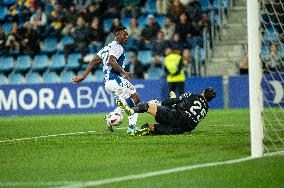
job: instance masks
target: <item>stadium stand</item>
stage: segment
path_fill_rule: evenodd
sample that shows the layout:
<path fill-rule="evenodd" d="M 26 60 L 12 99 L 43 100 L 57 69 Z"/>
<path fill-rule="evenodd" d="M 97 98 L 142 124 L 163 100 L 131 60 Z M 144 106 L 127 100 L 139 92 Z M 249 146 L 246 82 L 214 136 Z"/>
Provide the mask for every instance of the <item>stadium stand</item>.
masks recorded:
<path fill-rule="evenodd" d="M 0 74 L 4 73 L 4 77 L 8 76 L 9 83 L 23 83 L 18 80 L 25 78 L 28 83 L 37 83 L 34 79 L 38 79 L 38 82 L 50 83 L 55 83 L 59 81 L 67 82 L 68 76 L 61 76 L 66 74 L 70 76 L 76 73 L 80 73 L 82 58 L 89 53 L 96 53 L 101 46 L 104 40 L 96 41 L 97 45 L 92 45 L 94 40 L 88 37 L 88 44 L 86 49 L 82 50 L 78 47 L 71 53 L 64 54 L 65 45 L 69 45 L 74 43 L 74 38 L 73 31 L 76 24 L 70 25 L 68 19 L 62 19 L 56 21 L 53 15 L 55 9 L 58 9 L 58 19 L 62 15 L 67 15 L 68 10 L 68 6 L 63 4 L 59 7 L 57 1 L 46 3 L 43 1 L 27 1 L 24 5 L 14 0 L 2 0 L 0 3 L 0 28 L 4 33 L 6 41 L 11 31 L 12 25 L 15 21 L 19 23 L 19 30 L 22 35 L 26 32 L 24 25 L 30 21 L 32 15 L 37 16 L 46 15 L 47 21 L 47 25 L 36 25 L 33 20 L 33 29 L 39 37 L 34 37 L 37 41 L 32 41 L 40 45 L 40 53 L 34 54 L 28 54 L 25 50 L 21 42 L 20 51 L 16 51 L 12 49 L 8 49 L 4 46 L 0 50 L 2 54 L 0 61 Z M 220 9 L 227 11 L 229 7 L 229 0 L 196 0 L 185 4 L 181 4 L 183 12 L 192 17 L 192 10 L 194 10 L 194 18 L 199 19 L 195 23 L 202 23 L 198 27 L 198 32 L 184 42 L 183 48 L 190 48 L 197 64 L 206 64 L 208 50 L 206 45 L 211 39 L 209 35 L 210 31 L 212 25 L 220 28 L 222 25 L 222 19 L 218 13 Z M 143 66 L 145 66 L 145 72 L 148 76 L 147 79 L 157 79 L 163 76 L 159 74 L 153 74 L 160 71 L 151 68 L 155 64 L 152 52 L 152 45 L 153 41 L 145 45 L 141 37 L 142 31 L 148 23 L 148 19 L 153 16 L 160 27 L 163 27 L 167 18 L 173 19 L 171 10 L 172 6 L 168 6 L 169 9 L 166 14 L 157 11 L 157 4 L 155 0 L 139 1 L 136 8 L 140 9 L 134 14 L 141 28 L 141 30 L 136 34 L 140 35 L 140 40 L 129 38 L 128 44 L 125 46 L 126 66 L 129 62 L 129 57 L 132 53 L 136 53 Z M 74 15 L 83 17 L 86 21 L 85 27 L 89 28 L 91 23 L 92 18 L 97 17 L 101 25 L 98 26 L 102 28 L 103 34 L 100 29 L 93 29 L 92 32 L 101 32 L 96 34 L 92 33 L 93 36 L 99 36 L 105 39 L 109 34 L 114 26 L 113 22 L 119 15 L 123 15 L 120 21 L 122 25 L 129 26 L 132 18 L 130 14 L 120 14 L 123 8 L 120 6 L 115 6 L 115 11 L 110 14 L 104 14 L 100 15 L 97 11 L 103 12 L 107 10 L 98 9 L 91 13 L 85 10 L 89 5 L 87 1 L 85 4 L 75 5 L 76 10 Z M 88 77 L 88 81 L 102 81 L 103 77 L 101 66 L 97 66 L 98 70 L 94 74 Z M 6 75 L 12 71 L 16 71 L 23 75 L 20 79 L 15 79 L 14 76 Z M 264 35 L 270 40 L 278 36 L 276 32 L 268 32 Z M 16 5 L 13 14 L 10 14 L 9 9 L 10 5 Z M 209 18 L 206 23 L 202 20 L 203 14 L 208 15 Z M 44 13 L 37 12 L 38 7 L 44 7 Z M 20 36 L 19 40 L 23 40 L 32 36 Z M 30 72 L 25 77 L 24 74 L 28 71 Z M 283 48 L 280 48 L 283 57 Z M 69 71 L 63 74 L 62 70 Z M 25 45 L 31 45 L 28 41 Z M 56 75 L 60 72 L 60 78 Z M 169 40 L 168 47 L 171 47 Z M 52 79 L 47 79 L 49 75 Z M 75 3 L 78 1 L 69 1 Z M 207 35 L 203 34 L 207 31 Z M 20 78 L 17 74 L 16 78 Z"/>
<path fill-rule="evenodd" d="M 11 84 L 21 84 L 25 83 L 25 80 L 22 74 L 18 73 L 12 73 L 8 75 L 8 80 L 10 81 L 7 81 Z"/>
<path fill-rule="evenodd" d="M 42 81 L 42 79 L 39 73 L 30 73 L 26 75 L 25 78 L 27 84 L 34 84 L 41 83 Z"/>

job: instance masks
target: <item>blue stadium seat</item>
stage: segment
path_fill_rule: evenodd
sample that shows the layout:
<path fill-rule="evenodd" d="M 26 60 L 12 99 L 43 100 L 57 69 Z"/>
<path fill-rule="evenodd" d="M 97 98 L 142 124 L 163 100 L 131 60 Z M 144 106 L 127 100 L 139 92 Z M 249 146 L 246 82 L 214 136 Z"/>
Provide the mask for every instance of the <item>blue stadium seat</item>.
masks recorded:
<path fill-rule="evenodd" d="M 124 53 L 125 55 L 125 64 L 128 65 L 129 64 L 131 55 L 132 55 L 135 53 L 131 51 L 128 51 Z"/>
<path fill-rule="evenodd" d="M 214 10 L 218 10 L 219 8 L 219 7 L 225 10 L 229 9 L 228 8 L 228 4 L 229 4 L 228 0 L 214 0 L 213 5 Z M 219 5 L 219 2 L 221 2 L 221 5 Z"/>
<path fill-rule="evenodd" d="M 146 75 L 146 79 L 151 80 L 155 80 L 160 79 L 163 75 L 164 72 L 163 71 L 161 68 L 149 68 Z"/>
<path fill-rule="evenodd" d="M 284 44 L 280 44 L 282 45 L 279 45 L 277 49 L 278 49 L 279 54 L 282 59 L 284 59 Z"/>
<path fill-rule="evenodd" d="M 8 22 L 5 22 L 2 26 L 2 28 L 6 36 L 8 35 L 12 27 L 12 23 Z"/>
<path fill-rule="evenodd" d="M 64 45 L 69 44 L 70 44 L 74 43 L 74 39 L 70 37 L 63 37 L 60 41 L 57 46 L 57 51 L 59 52 L 63 52 L 64 50 Z"/>
<path fill-rule="evenodd" d="M 263 40 L 267 43 L 276 42 L 279 40 L 278 33 L 276 32 L 270 32 L 266 30 L 263 36 Z"/>
<path fill-rule="evenodd" d="M 123 26 L 128 27 L 129 23 L 130 25 L 131 19 L 132 18 L 122 18 L 121 21 L 122 25 L 125 25 Z"/>
<path fill-rule="evenodd" d="M 146 2 L 145 5 L 145 11 L 142 13 L 149 14 L 156 14 L 156 1 L 152 0 L 150 0 Z"/>
<path fill-rule="evenodd" d="M 80 68 L 79 60 L 83 57 L 82 56 L 80 53 L 72 53 L 74 54 L 70 54 L 68 57 L 67 63 L 65 67 L 66 67 L 67 70 L 76 70 Z"/>
<path fill-rule="evenodd" d="M 72 82 L 72 78 L 76 75 L 71 71 L 66 71 L 68 72 L 63 72 L 60 74 L 60 78 L 61 82 L 66 83 L 71 83 Z"/>
<path fill-rule="evenodd" d="M 6 5 L 10 5 L 16 3 L 16 0 L 2 0 L 2 4 Z"/>
<path fill-rule="evenodd" d="M 57 42 L 55 38 L 48 38 L 44 39 L 43 45 L 41 51 L 44 53 L 52 53 L 56 52 L 57 48 Z"/>
<path fill-rule="evenodd" d="M 142 50 L 138 52 L 138 60 L 142 62 L 143 65 L 146 65 L 151 64 L 152 60 L 152 58 L 151 51 L 149 50 Z"/>
<path fill-rule="evenodd" d="M 94 76 L 91 72 L 90 72 L 87 77 L 86 77 L 84 81 L 88 82 L 92 82 L 95 81 Z M 82 75 L 84 71 L 82 70 L 80 71 L 79 71 L 77 75 Z"/>
<path fill-rule="evenodd" d="M 24 78 L 22 74 L 18 73 L 12 73 L 8 75 L 8 79 L 10 84 L 23 84 L 24 82 Z"/>
<path fill-rule="evenodd" d="M 269 59 L 269 52 L 270 54 L 269 50 L 270 51 L 268 46 L 262 46 L 261 49 L 261 58 L 266 61 L 267 60 Z"/>
<path fill-rule="evenodd" d="M 15 64 L 14 69 L 16 71 L 28 71 L 30 69 L 32 60 L 31 61 L 31 57 L 27 55 L 21 55 L 23 56 L 18 56 L 18 57 Z"/>
<path fill-rule="evenodd" d="M 54 54 L 53 56 L 52 54 L 50 65 L 47 67 L 51 70 L 62 70 L 65 66 L 65 59 L 64 55 L 60 54 Z"/>
<path fill-rule="evenodd" d="M 107 18 L 109 19 L 105 19 L 103 22 L 103 28 L 104 32 L 108 33 L 109 31 L 110 33 L 110 29 L 113 22 L 113 19 L 111 18 Z"/>
<path fill-rule="evenodd" d="M 145 17 L 139 17 L 137 20 L 139 24 L 143 29 L 147 23 L 147 18 Z"/>
<path fill-rule="evenodd" d="M 97 82 L 102 82 L 104 78 L 104 74 L 102 70 L 97 70 L 94 75 L 94 81 Z"/>
<path fill-rule="evenodd" d="M 7 7 L 0 7 L 0 21 L 4 20 L 7 13 Z"/>
<path fill-rule="evenodd" d="M 199 62 L 205 62 L 206 58 L 206 54 L 205 49 L 198 47 L 196 47 L 192 49 L 191 52 L 194 58 L 199 60 Z M 196 53 L 197 48 L 198 48 L 198 52 Z"/>
<path fill-rule="evenodd" d="M 30 73 L 25 76 L 26 82 L 28 84 L 33 84 L 42 83 L 42 79 L 40 75 L 37 73 Z"/>
<path fill-rule="evenodd" d="M 45 70 L 48 66 L 49 60 L 47 56 L 48 55 L 36 55 L 34 58 L 34 65 L 32 66 L 32 70 L 35 71 L 41 71 Z"/>
<path fill-rule="evenodd" d="M 14 61 L 13 57 L 1 57 L 0 60 L 0 71 L 3 72 L 8 71 L 12 71 L 12 70 L 14 66 Z"/>
<path fill-rule="evenodd" d="M 6 84 L 6 77 L 2 74 L 0 74 L 0 85 Z"/>
<path fill-rule="evenodd" d="M 162 27 L 164 24 L 165 20 L 165 16 L 157 16 L 156 19 L 157 23 Z"/>
<path fill-rule="evenodd" d="M 212 8 L 212 6 L 209 0 L 199 0 L 199 4 L 200 2 L 202 12 L 206 13 L 210 11 Z"/>
<path fill-rule="evenodd" d="M 57 79 L 57 74 L 54 72 L 45 72 L 42 76 L 43 82 L 46 83 L 57 83 L 58 82 Z"/>

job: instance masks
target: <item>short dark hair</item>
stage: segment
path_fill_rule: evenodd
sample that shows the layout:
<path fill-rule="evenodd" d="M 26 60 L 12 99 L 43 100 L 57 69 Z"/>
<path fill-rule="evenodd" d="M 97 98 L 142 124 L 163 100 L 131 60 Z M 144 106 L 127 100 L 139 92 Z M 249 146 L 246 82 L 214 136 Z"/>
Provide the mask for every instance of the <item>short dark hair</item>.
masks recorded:
<path fill-rule="evenodd" d="M 208 87 L 203 91 L 205 99 L 209 102 L 216 97 L 216 93 L 215 89 L 211 87 Z"/>
<path fill-rule="evenodd" d="M 114 34 L 117 32 L 128 29 L 124 26 L 117 26 L 119 27 L 115 27 L 113 31 Z"/>

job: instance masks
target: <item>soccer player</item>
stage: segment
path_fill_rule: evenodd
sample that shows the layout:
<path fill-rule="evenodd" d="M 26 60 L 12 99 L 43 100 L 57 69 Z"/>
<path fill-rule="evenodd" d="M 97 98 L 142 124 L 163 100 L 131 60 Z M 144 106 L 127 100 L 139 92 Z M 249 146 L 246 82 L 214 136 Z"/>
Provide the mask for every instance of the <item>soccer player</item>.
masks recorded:
<path fill-rule="evenodd" d="M 181 134 L 185 132 L 190 132 L 195 129 L 199 122 L 207 115 L 208 109 L 208 104 L 216 95 L 216 91 L 212 88 L 208 86 L 201 94 L 197 94 L 189 92 L 184 93 L 180 97 L 176 98 L 175 94 L 171 91 L 170 99 L 160 102 L 158 101 L 138 104 L 137 106 L 133 108 L 134 112 L 138 113 L 142 113 L 147 112 L 155 117 L 155 120 L 159 123 L 157 124 L 151 125 L 147 123 L 142 126 L 140 130 L 135 130 L 132 134 L 133 136 L 142 135 L 147 135 L 151 133 L 160 135 L 161 134 Z M 170 106 L 174 108 L 168 109 L 163 106 Z"/>
<path fill-rule="evenodd" d="M 86 69 L 82 75 L 74 77 L 72 80 L 73 83 L 78 83 L 84 80 L 95 65 L 103 62 L 104 81 L 105 85 L 105 90 L 116 99 L 117 106 L 119 107 L 114 110 L 119 112 L 125 111 L 128 116 L 129 122 L 129 126 L 127 132 L 130 133 L 136 130 L 136 125 L 138 114 L 136 113 L 133 114 L 133 110 L 131 108 L 140 102 L 139 96 L 138 96 L 135 88 L 128 80 L 132 78 L 133 74 L 124 70 L 125 64 L 125 58 L 123 45 L 127 42 L 128 34 L 124 26 L 119 26 L 114 29 L 114 34 L 116 40 L 103 47 L 97 54 L 95 58 L 91 61 Z M 112 129 L 111 125 L 107 124 L 107 125 L 111 131 Z"/>

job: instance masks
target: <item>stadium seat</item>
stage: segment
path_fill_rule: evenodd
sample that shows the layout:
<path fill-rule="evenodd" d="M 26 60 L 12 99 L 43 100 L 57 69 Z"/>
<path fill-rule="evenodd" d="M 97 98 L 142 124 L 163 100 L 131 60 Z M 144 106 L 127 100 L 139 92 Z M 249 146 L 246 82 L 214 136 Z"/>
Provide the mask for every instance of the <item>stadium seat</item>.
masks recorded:
<path fill-rule="evenodd" d="M 43 82 L 42 81 L 42 80 L 41 76 L 37 73 L 30 73 L 25 76 L 26 82 L 28 84 L 35 84 Z"/>
<path fill-rule="evenodd" d="M 1 72 L 12 71 L 12 70 L 14 66 L 14 61 L 13 57 L 1 57 L 0 60 L 0 70 Z"/>
<path fill-rule="evenodd" d="M 62 72 L 60 75 L 60 79 L 62 83 L 71 83 L 72 79 L 75 75 L 72 71 L 68 71 L 66 72 Z"/>
<path fill-rule="evenodd" d="M 24 78 L 22 74 L 18 73 L 12 73 L 8 75 L 8 80 L 10 84 L 23 84 L 24 82 Z"/>
<path fill-rule="evenodd" d="M 55 54 L 51 56 L 51 61 L 49 66 L 47 67 L 51 70 L 62 70 L 65 66 L 65 60 L 64 55 L 60 54 Z"/>
<path fill-rule="evenodd" d="M 94 81 L 97 82 L 102 82 L 104 78 L 104 74 L 102 70 L 97 70 L 94 75 Z"/>
<path fill-rule="evenodd" d="M 129 23 L 130 25 L 131 19 L 132 18 L 122 18 L 121 21 L 122 25 L 125 25 L 123 26 L 128 27 Z"/>
<path fill-rule="evenodd" d="M 10 5 L 16 3 L 16 0 L 2 0 L 2 4 L 6 5 Z"/>
<path fill-rule="evenodd" d="M 18 57 L 15 64 L 14 69 L 16 71 L 28 71 L 30 69 L 32 60 L 31 61 L 31 57 L 27 55 L 21 55 L 23 56 L 18 56 Z"/>
<path fill-rule="evenodd" d="M 148 70 L 145 78 L 149 80 L 156 80 L 161 78 L 162 77 L 164 72 L 163 71 L 161 68 L 149 68 Z"/>
<path fill-rule="evenodd" d="M 6 84 L 6 77 L 2 74 L 0 74 L 0 85 Z"/>
<path fill-rule="evenodd" d="M 278 33 L 276 32 L 270 32 L 266 30 L 263 36 L 263 40 L 267 43 L 276 42 L 279 40 Z"/>
<path fill-rule="evenodd" d="M 196 47 L 192 49 L 191 52 L 193 56 L 197 61 L 197 58 L 199 62 L 205 62 L 206 58 L 206 54 L 205 49 L 198 47 Z"/>
<path fill-rule="evenodd" d="M 162 27 L 163 27 L 165 19 L 165 16 L 157 16 L 156 19 L 157 23 Z"/>
<path fill-rule="evenodd" d="M 92 82 L 95 81 L 94 76 L 91 72 L 90 72 L 87 77 L 86 77 L 84 81 L 88 82 Z M 84 71 L 82 70 L 80 71 L 79 71 L 77 75 L 82 75 Z"/>
<path fill-rule="evenodd" d="M 284 59 L 284 44 L 282 44 L 278 46 L 278 51 L 280 55 L 281 58 Z"/>
<path fill-rule="evenodd" d="M 46 83 L 57 83 L 58 81 L 57 82 L 58 78 L 57 80 L 57 74 L 54 72 L 45 72 L 42 76 L 43 82 Z"/>
<path fill-rule="evenodd" d="M 142 62 L 143 65 L 146 65 L 151 64 L 152 60 L 152 58 L 151 51 L 149 50 L 142 50 L 138 52 L 138 60 Z"/>
<path fill-rule="evenodd" d="M 134 53 L 133 51 L 128 51 L 124 53 L 125 55 L 125 65 L 128 65 L 129 64 L 131 55 L 135 54 Z"/>
<path fill-rule="evenodd" d="M 145 9 L 143 13 L 147 14 L 145 15 L 150 14 L 156 14 L 156 1 L 152 0 L 148 0 L 145 4 Z"/>
<path fill-rule="evenodd" d="M 63 37 L 60 41 L 57 46 L 57 51 L 59 52 L 63 52 L 64 50 L 64 45 L 69 44 L 75 43 L 74 42 L 73 38 L 69 37 Z"/>
<path fill-rule="evenodd" d="M 8 22 L 5 22 L 2 26 L 2 28 L 6 36 L 8 35 L 12 27 L 12 23 Z"/>
<path fill-rule="evenodd" d="M 82 55 L 78 53 L 72 53 L 74 54 L 70 54 L 68 57 L 67 63 L 65 67 L 66 67 L 67 70 L 76 70 L 80 68 L 79 60 L 82 58 Z"/>
<path fill-rule="evenodd" d="M 55 38 L 48 38 L 44 39 L 43 45 L 41 51 L 44 53 L 52 53 L 56 52 L 57 48 L 57 42 Z"/>
<path fill-rule="evenodd" d="M 4 20 L 7 13 L 7 7 L 0 7 L 0 21 Z"/>
<path fill-rule="evenodd" d="M 110 31 L 110 29 L 113 22 L 113 19 L 112 18 L 108 18 L 109 19 L 105 19 L 103 22 L 103 29 L 105 33 L 111 32 Z"/>
<path fill-rule="evenodd" d="M 262 46 L 261 49 L 261 58 L 266 61 L 267 60 L 269 59 L 269 55 L 270 51 L 269 53 L 269 47 L 267 46 Z"/>
<path fill-rule="evenodd" d="M 202 12 L 206 13 L 210 11 L 212 8 L 212 4 L 211 6 L 210 0 L 199 0 L 199 4 L 200 2 Z"/>
<path fill-rule="evenodd" d="M 145 17 L 139 17 L 137 20 L 139 24 L 143 29 L 147 23 L 147 18 Z"/>
<path fill-rule="evenodd" d="M 48 66 L 49 60 L 47 56 L 45 55 L 36 55 L 34 58 L 34 63 L 32 67 L 32 70 L 35 71 L 41 71 L 45 70 Z"/>

